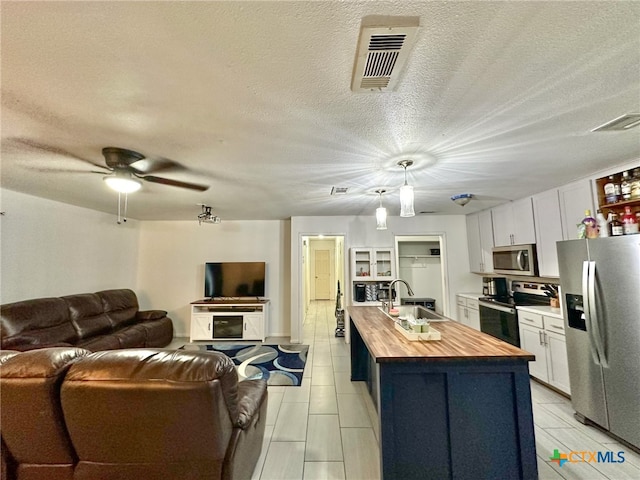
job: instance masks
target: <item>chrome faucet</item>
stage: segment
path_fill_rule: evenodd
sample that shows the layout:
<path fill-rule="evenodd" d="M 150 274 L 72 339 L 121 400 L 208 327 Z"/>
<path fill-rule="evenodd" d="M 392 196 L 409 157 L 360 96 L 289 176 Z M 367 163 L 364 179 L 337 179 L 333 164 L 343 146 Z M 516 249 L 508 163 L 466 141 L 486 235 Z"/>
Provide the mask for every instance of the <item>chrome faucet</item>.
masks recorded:
<path fill-rule="evenodd" d="M 389 283 L 388 290 L 388 296 L 387 313 L 389 313 L 393 307 L 393 288 L 394 284 L 400 282 L 404 284 L 407 288 L 407 292 L 409 296 L 414 296 L 414 292 L 412 290 L 410 286 L 405 280 L 399 278 L 393 280 Z"/>

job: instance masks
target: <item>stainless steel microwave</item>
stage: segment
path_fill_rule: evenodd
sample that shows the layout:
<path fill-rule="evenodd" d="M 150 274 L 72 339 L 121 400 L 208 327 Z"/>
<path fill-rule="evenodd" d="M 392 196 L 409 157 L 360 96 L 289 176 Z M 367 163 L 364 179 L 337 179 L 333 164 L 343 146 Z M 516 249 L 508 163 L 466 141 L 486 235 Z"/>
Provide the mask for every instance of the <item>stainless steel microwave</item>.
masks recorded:
<path fill-rule="evenodd" d="M 494 271 L 496 273 L 508 275 L 538 276 L 537 266 L 536 247 L 534 244 L 525 244 L 523 245 L 515 245 L 500 247 L 494 247 L 492 251 Z"/>

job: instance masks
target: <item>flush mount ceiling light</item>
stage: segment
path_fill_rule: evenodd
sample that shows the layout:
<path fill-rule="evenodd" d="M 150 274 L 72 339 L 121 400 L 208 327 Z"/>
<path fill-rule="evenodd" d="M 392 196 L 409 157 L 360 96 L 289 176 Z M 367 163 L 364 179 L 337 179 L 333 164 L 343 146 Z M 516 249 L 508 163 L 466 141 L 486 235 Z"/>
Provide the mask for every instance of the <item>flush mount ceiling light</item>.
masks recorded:
<path fill-rule="evenodd" d="M 414 205 L 414 194 L 413 187 L 407 184 L 407 179 L 406 168 L 414 164 L 412 160 L 403 160 L 399 162 L 398 161 L 398 165 L 404 168 L 404 185 L 400 189 L 401 217 L 411 217 L 415 216 Z"/>
<path fill-rule="evenodd" d="M 130 172 L 122 171 L 115 171 L 113 174 L 103 177 L 104 182 L 106 183 L 108 187 L 119 193 L 132 193 L 137 191 L 142 187 L 142 183 L 134 177 Z"/>
<path fill-rule="evenodd" d="M 463 207 L 467 204 L 472 200 L 473 196 L 472 194 L 464 193 L 462 194 L 458 194 L 451 197 L 451 200 L 457 204 Z"/>
<path fill-rule="evenodd" d="M 387 212 L 386 208 L 382 206 L 382 195 L 387 191 L 383 189 L 379 189 L 374 191 L 379 195 L 379 206 L 376 210 L 376 216 L 377 230 L 387 230 L 386 218 L 387 220 Z"/>

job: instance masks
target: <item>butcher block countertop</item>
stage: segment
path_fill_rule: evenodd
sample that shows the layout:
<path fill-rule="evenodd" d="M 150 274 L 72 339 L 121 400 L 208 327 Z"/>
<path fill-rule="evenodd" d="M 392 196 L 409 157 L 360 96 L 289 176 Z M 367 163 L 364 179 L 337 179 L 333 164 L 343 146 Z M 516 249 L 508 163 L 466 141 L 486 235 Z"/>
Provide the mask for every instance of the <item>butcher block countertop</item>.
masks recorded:
<path fill-rule="evenodd" d="M 394 322 L 376 306 L 354 306 L 346 308 L 349 316 L 370 353 L 378 363 L 389 362 L 421 362 L 467 360 L 515 360 L 534 361 L 535 355 L 481 332 L 475 330 L 452 320 L 431 323 L 431 326 L 441 333 L 443 339 L 436 341 L 411 341 L 395 330 Z"/>

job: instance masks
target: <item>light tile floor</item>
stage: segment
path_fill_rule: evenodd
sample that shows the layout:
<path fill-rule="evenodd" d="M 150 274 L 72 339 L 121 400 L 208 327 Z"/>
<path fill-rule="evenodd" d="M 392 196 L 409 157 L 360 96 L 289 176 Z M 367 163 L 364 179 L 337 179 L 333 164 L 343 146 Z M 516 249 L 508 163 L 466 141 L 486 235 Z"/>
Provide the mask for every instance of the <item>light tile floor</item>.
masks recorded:
<path fill-rule="evenodd" d="M 380 479 L 378 443 L 378 428 L 374 406 L 363 382 L 351 382 L 349 349 L 342 338 L 335 338 L 335 303 L 330 301 L 313 302 L 306 316 L 303 328 L 303 343 L 310 345 L 308 358 L 301 387 L 269 387 L 269 398 L 267 423 L 262 452 L 251 480 L 376 480 Z M 640 479 L 640 456 L 594 427 L 586 426 L 574 419 L 570 400 L 536 382 L 531 382 L 539 476 L 540 480 L 580 479 L 584 480 L 601 479 Z M 624 451 L 624 463 L 568 463 L 560 467 L 550 460 L 555 448 L 564 454 L 573 451 Z M 284 340 L 268 338 L 266 343 L 277 343 Z"/>

